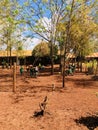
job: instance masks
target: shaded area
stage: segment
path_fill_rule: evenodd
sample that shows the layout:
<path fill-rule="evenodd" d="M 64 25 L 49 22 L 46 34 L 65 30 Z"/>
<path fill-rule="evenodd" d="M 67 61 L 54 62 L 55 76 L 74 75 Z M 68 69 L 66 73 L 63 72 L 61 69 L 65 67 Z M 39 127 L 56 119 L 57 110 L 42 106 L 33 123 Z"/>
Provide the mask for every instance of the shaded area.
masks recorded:
<path fill-rule="evenodd" d="M 81 87 L 80 86 L 83 88 L 91 88 L 93 85 L 93 89 L 94 88 L 93 84 L 94 86 L 94 82 L 89 79 L 88 80 L 86 79 L 80 78 L 82 79 L 78 79 L 73 82 L 75 83 L 77 87 Z"/>
<path fill-rule="evenodd" d="M 93 76 L 92 79 L 96 81 L 98 81 L 98 76 Z"/>
<path fill-rule="evenodd" d="M 62 87 L 62 76 L 60 72 L 59 71 L 59 67 L 55 67 L 54 69 L 54 73 L 53 77 L 50 73 L 51 69 L 48 65 L 47 67 L 41 70 L 40 71 L 38 75 L 38 77 L 41 77 L 37 79 L 36 77 L 32 77 L 31 79 L 30 74 L 31 73 L 29 73 L 25 71 L 24 70 L 24 74 L 21 76 L 19 72 L 19 69 L 17 69 L 17 76 L 16 74 L 17 80 L 16 85 L 17 91 L 24 92 L 29 91 L 33 92 L 34 91 L 45 91 L 50 92 L 54 91 L 59 92 L 64 92 L 64 91 Z M 74 76 L 65 76 L 65 83 L 67 87 L 68 85 L 71 87 L 80 88 L 86 89 L 87 88 L 97 88 L 98 85 L 97 84 L 96 80 L 98 80 L 98 75 L 97 78 L 92 76 L 91 78 L 91 76 L 87 76 L 83 73 L 75 73 Z M 13 75 L 12 70 L 8 69 L 8 70 L 1 69 L 2 71 L 2 73 L 0 75 L 0 81 L 1 83 L 0 88 L 0 92 L 7 92 L 12 91 L 13 85 Z M 47 84 L 47 81 L 43 80 L 39 80 L 45 77 L 45 78 L 48 78 L 46 79 L 51 78 L 51 79 Z M 55 90 L 53 90 L 52 83 L 55 82 L 56 84 Z M 70 86 L 69 84 L 71 83 L 72 86 Z M 41 83 L 44 82 L 43 84 Z"/>
<path fill-rule="evenodd" d="M 66 78 L 65 82 L 66 80 L 66 83 L 71 82 L 73 82 L 74 86 L 74 87 L 78 87 L 79 89 L 79 87 L 84 88 L 97 88 L 97 84 L 98 78 L 97 76 L 87 76 L 83 73 L 75 73 L 75 75 L 73 76 L 68 76 L 64 77 Z M 60 79 L 59 80 L 60 82 Z"/>
<path fill-rule="evenodd" d="M 75 121 L 78 125 L 81 124 L 87 127 L 88 129 L 89 130 L 93 130 L 98 127 L 98 116 L 92 115 L 93 116 L 81 117 L 80 119 L 76 119 Z"/>
<path fill-rule="evenodd" d="M 59 87 L 59 86 L 54 89 L 56 90 L 53 90 L 52 86 L 48 85 L 38 85 L 40 86 L 36 85 L 32 85 L 34 86 L 30 85 L 29 86 L 25 85 L 24 86 L 22 85 L 21 85 L 17 87 L 17 91 L 23 92 L 27 92 L 27 91 L 31 93 L 35 93 L 40 92 L 40 93 L 45 92 L 54 92 L 52 91 L 59 92 L 64 92 L 63 88 Z"/>
<path fill-rule="evenodd" d="M 39 76 L 51 76 L 51 67 L 46 67 L 45 69 L 39 71 L 39 73 L 40 71 Z M 54 69 L 54 75 L 58 75 L 59 73 L 59 69 L 60 68 L 56 67 Z"/>
<path fill-rule="evenodd" d="M 10 85 L 4 85 L 0 86 L 0 92 L 12 92 L 13 90 L 13 85 L 9 84 Z"/>
<path fill-rule="evenodd" d="M 67 78 L 66 76 L 65 82 L 66 84 L 70 82 L 72 82 L 74 85 L 74 87 L 83 88 L 96 88 L 97 86 L 95 84 L 94 80 L 90 79 L 80 78 L 82 79 L 74 77 L 71 76 Z M 57 75 L 56 79 L 58 83 L 62 82 L 62 77 L 58 76 Z"/>
<path fill-rule="evenodd" d="M 1 73 L 0 78 L 11 77 L 11 74 L 2 74 Z"/>

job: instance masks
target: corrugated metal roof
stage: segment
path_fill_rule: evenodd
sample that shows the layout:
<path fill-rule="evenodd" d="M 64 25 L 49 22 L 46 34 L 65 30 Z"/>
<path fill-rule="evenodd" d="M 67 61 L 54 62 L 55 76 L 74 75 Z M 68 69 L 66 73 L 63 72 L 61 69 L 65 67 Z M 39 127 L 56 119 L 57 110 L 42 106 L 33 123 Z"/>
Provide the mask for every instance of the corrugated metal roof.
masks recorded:
<path fill-rule="evenodd" d="M 22 50 L 20 51 L 16 52 L 18 51 L 13 51 L 11 52 L 11 56 L 31 56 L 32 54 L 32 50 Z M 10 52 L 4 51 L 0 51 L 0 57 L 5 57 L 10 56 Z"/>
<path fill-rule="evenodd" d="M 16 52 L 18 51 L 13 50 L 11 54 L 13 56 L 18 56 L 16 55 L 21 56 L 32 56 L 32 50 L 23 50 Z M 9 51 L 7 55 L 7 51 L 0 51 L 0 57 L 5 57 L 10 56 L 10 52 Z M 85 57 L 90 58 L 98 58 L 98 52 L 94 53 L 93 53 Z M 76 56 L 72 54 L 70 52 L 68 55 L 69 58 L 74 58 Z"/>
<path fill-rule="evenodd" d="M 85 57 L 90 58 L 98 58 L 98 52 L 94 53 L 93 53 Z"/>

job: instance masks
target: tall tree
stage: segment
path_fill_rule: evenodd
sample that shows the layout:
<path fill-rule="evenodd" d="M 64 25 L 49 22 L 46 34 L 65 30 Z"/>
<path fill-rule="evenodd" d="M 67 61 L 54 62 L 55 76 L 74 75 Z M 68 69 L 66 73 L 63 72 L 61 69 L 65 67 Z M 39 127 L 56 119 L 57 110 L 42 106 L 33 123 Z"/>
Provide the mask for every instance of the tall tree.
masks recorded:
<path fill-rule="evenodd" d="M 34 67 L 34 65 L 40 57 L 49 56 L 50 50 L 48 44 L 46 42 L 42 41 L 42 42 L 35 46 L 35 47 L 32 52 L 32 54 L 35 58 L 35 60 L 33 64 Z"/>
<path fill-rule="evenodd" d="M 13 0 L 5 0 L 0 2 L 1 8 L 1 16 L 0 18 L 2 18 L 1 21 L 2 21 L 1 28 L 2 29 L 1 34 L 0 40 L 3 41 L 1 42 L 7 46 L 6 51 L 7 49 L 7 56 L 8 56 L 12 57 L 11 56 L 12 49 L 15 43 L 15 37 L 17 36 L 13 35 L 16 30 L 18 24 L 20 23 L 17 18 L 19 11 L 17 8 L 18 6 L 18 4 L 16 0 L 12 1 Z M 10 66 L 12 64 L 11 59 L 12 58 L 8 59 L 8 62 L 10 62 Z"/>
<path fill-rule="evenodd" d="M 24 18 L 26 22 L 29 25 L 31 33 L 32 36 L 32 33 L 39 37 L 39 36 L 43 39 L 50 43 L 50 48 L 51 52 L 50 50 L 51 62 L 51 73 L 52 75 L 54 71 L 53 70 L 53 45 L 55 44 L 57 36 L 56 33 L 56 27 L 61 18 L 65 13 L 66 1 L 64 0 L 53 0 L 55 1 L 48 0 L 50 1 L 46 0 L 31 0 L 33 1 L 28 0 L 28 2 L 23 3 L 23 8 L 21 8 L 25 10 L 22 10 L 21 14 L 22 18 Z"/>
<path fill-rule="evenodd" d="M 67 15 L 63 18 L 61 23 L 58 24 L 57 28 L 59 28 L 58 31 L 58 41 L 60 44 L 60 48 L 62 49 L 64 62 L 63 63 L 63 88 L 65 85 L 64 86 L 65 80 L 65 75 L 64 77 L 65 71 L 65 62 L 67 58 L 67 54 L 70 52 L 75 51 L 73 52 L 77 55 L 85 56 L 87 54 L 93 49 L 94 45 L 92 41 L 93 38 L 93 42 L 96 35 L 97 29 L 97 25 L 94 21 L 91 14 L 92 12 L 92 11 L 96 5 L 96 1 L 94 1 L 90 3 L 83 1 L 78 1 L 71 0 L 73 1 L 70 1 L 67 7 Z"/>

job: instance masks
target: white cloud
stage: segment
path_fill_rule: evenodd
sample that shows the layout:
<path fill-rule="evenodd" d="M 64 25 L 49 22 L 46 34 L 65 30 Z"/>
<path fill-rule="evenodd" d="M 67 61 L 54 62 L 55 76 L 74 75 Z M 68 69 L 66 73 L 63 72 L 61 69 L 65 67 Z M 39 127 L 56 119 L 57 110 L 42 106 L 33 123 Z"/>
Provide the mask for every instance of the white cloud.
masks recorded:
<path fill-rule="evenodd" d="M 27 50 L 33 50 L 34 47 L 41 42 L 41 39 L 35 38 L 26 38 L 25 42 L 24 43 L 24 49 Z"/>
<path fill-rule="evenodd" d="M 17 41 L 21 41 L 23 46 L 24 50 L 33 50 L 33 49 L 37 44 L 41 42 L 41 39 L 36 38 L 34 37 L 35 38 L 27 37 L 25 36 L 21 30 L 17 28 L 17 30 L 15 31 L 13 35 L 16 36 Z M 27 31 L 27 26 L 23 28 L 25 29 L 23 30 Z M 29 32 L 27 32 L 27 33 L 28 33 Z"/>
<path fill-rule="evenodd" d="M 39 20 L 39 24 L 40 22 L 42 26 L 44 26 L 48 31 L 51 27 L 51 19 L 46 18 L 48 17 L 43 17 L 43 18 Z"/>
<path fill-rule="evenodd" d="M 71 0 L 66 0 L 66 4 L 70 5 L 69 4 L 73 1 Z"/>
<path fill-rule="evenodd" d="M 36 22 L 36 26 L 40 27 L 35 31 L 37 31 L 41 32 L 41 35 L 47 39 L 51 38 L 50 37 L 51 27 L 51 19 L 46 18 L 48 17 L 44 17 L 40 19 L 39 19 L 37 24 Z"/>

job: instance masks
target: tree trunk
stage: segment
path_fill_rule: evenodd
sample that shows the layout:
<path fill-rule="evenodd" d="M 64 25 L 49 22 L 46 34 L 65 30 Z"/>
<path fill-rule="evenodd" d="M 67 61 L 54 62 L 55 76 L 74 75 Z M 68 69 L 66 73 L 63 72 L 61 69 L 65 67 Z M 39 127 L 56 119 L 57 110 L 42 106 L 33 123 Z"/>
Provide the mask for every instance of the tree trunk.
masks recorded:
<path fill-rule="evenodd" d="M 97 76 L 98 70 L 98 59 L 97 62 L 97 66 L 96 67 L 95 76 Z"/>
<path fill-rule="evenodd" d="M 64 56 L 63 60 L 64 58 L 63 65 L 63 87 L 65 87 L 65 54 Z"/>
<path fill-rule="evenodd" d="M 61 51 L 61 47 L 60 49 L 60 61 L 59 66 L 59 70 L 61 73 L 62 75 L 63 73 L 63 59 Z"/>
<path fill-rule="evenodd" d="M 12 58 L 11 54 L 12 50 L 10 46 L 10 70 L 12 67 Z"/>
<path fill-rule="evenodd" d="M 61 56 L 61 73 L 63 76 L 63 70 L 64 58 L 65 57 Z"/>
<path fill-rule="evenodd" d="M 53 43 L 51 41 L 51 48 L 50 52 L 51 64 L 51 75 L 55 74 L 54 73 L 54 65 L 53 52 Z"/>
<path fill-rule="evenodd" d="M 16 64 L 18 67 L 19 63 L 19 59 L 17 54 L 16 59 Z"/>
<path fill-rule="evenodd" d="M 16 92 L 16 62 L 14 62 L 13 69 L 13 92 Z"/>
<path fill-rule="evenodd" d="M 53 56 L 51 59 L 51 75 L 55 74 L 54 73 L 54 65 Z"/>
<path fill-rule="evenodd" d="M 66 40 L 64 46 L 64 57 L 63 70 L 63 87 L 65 87 L 65 67 L 66 53 L 69 46 L 70 36 L 70 32 L 71 18 L 72 14 L 74 5 L 74 0 L 72 1 L 71 10 L 69 16 L 69 20 L 67 24 L 66 31 Z"/>
<path fill-rule="evenodd" d="M 80 61 L 80 72 L 82 72 L 82 61 Z"/>
<path fill-rule="evenodd" d="M 9 65 L 9 60 L 8 49 L 7 50 L 7 62 Z"/>

